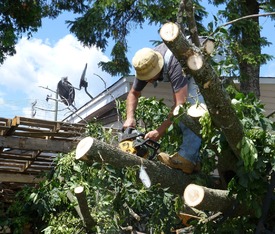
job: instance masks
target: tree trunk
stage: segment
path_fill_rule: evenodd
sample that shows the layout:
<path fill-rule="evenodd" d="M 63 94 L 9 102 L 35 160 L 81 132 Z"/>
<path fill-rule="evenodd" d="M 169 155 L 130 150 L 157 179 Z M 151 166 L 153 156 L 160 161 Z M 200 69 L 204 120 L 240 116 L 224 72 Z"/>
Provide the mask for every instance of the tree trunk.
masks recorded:
<path fill-rule="evenodd" d="M 216 127 L 220 129 L 226 138 L 229 145 L 235 155 L 239 157 L 240 155 L 240 149 L 238 144 L 242 139 L 244 135 L 242 125 L 231 104 L 230 98 L 224 89 L 216 73 L 207 60 L 209 58 L 203 54 L 200 49 L 189 43 L 176 24 L 172 23 L 167 23 L 160 29 L 160 34 L 164 42 L 172 52 L 181 64 L 187 74 L 191 74 L 198 86 L 200 91 L 204 98 L 210 115 Z"/>
<path fill-rule="evenodd" d="M 240 27 L 241 33 L 240 31 L 241 38 L 239 42 L 241 46 L 241 53 L 237 55 L 240 71 L 240 91 L 246 94 L 250 93 L 254 93 L 259 99 L 260 95 L 260 87 L 259 83 L 260 67 L 261 64 L 259 60 L 256 56 L 261 56 L 261 41 L 259 21 L 259 17 L 255 17 L 246 20 L 247 22 L 246 26 Z M 254 0 L 246 0 L 240 7 L 243 11 L 241 10 L 242 16 L 248 15 L 259 14 L 259 6 L 258 1 Z M 244 55 L 251 57 L 255 60 L 257 60 L 256 65 L 255 62 L 251 63 L 248 59 L 243 59 Z M 253 28 L 253 30 L 248 30 L 248 28 Z M 234 24 L 232 27 L 234 28 Z"/>
<path fill-rule="evenodd" d="M 124 152 L 116 147 L 97 140 L 91 137 L 86 137 L 79 142 L 76 149 L 76 159 L 80 160 L 85 161 L 91 165 L 94 161 L 103 163 L 107 163 L 117 168 L 122 168 L 132 166 L 138 166 L 143 165 L 150 179 L 152 184 L 160 184 L 161 187 L 165 188 L 169 188 L 170 192 L 181 195 L 186 187 L 192 182 L 192 176 L 185 174 L 179 170 L 173 169 L 165 165 L 158 161 L 148 160 L 142 158 L 135 155 Z"/>

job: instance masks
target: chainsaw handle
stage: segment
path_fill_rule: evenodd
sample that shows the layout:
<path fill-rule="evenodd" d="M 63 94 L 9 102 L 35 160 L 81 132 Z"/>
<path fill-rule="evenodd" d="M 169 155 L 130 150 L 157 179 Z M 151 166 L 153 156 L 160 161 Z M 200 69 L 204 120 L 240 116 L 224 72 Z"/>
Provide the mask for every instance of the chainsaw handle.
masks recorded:
<path fill-rule="evenodd" d="M 131 134 L 134 129 L 135 131 L 135 128 L 133 127 L 127 127 L 126 129 L 122 129 L 124 130 L 123 133 L 127 134 Z"/>

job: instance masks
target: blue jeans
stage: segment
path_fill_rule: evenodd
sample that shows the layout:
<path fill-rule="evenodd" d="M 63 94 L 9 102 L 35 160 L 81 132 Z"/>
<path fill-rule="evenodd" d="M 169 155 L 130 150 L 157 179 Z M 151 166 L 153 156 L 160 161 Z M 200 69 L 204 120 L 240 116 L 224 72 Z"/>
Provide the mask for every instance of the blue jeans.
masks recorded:
<path fill-rule="evenodd" d="M 178 152 L 179 155 L 192 162 L 195 164 L 199 161 L 200 161 L 199 154 L 199 152 L 201 144 L 201 138 L 194 133 L 193 131 L 188 128 L 181 122 L 180 121 L 179 126 L 182 132 L 182 143 Z"/>

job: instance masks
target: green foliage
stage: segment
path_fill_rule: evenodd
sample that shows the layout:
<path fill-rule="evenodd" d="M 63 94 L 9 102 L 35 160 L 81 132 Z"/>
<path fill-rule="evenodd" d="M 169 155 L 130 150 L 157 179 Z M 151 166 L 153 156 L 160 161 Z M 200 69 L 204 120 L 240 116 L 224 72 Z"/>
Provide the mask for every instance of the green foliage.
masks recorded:
<path fill-rule="evenodd" d="M 20 0 L 16 0 L 12 1 L 5 0 L 0 2 L 0 39 L 1 43 L 0 58 L 0 64 L 2 64 L 7 56 L 11 56 L 16 53 L 15 49 L 15 45 L 18 39 L 23 33 L 27 33 L 28 37 L 31 37 L 32 32 L 36 32 L 41 25 L 41 17 L 42 17 L 45 5 L 43 2 L 37 1 L 28 0 L 24 1 Z"/>
<path fill-rule="evenodd" d="M 231 92 L 236 96 L 232 99 L 232 103 L 243 124 L 245 132 L 245 135 L 242 141 L 239 145 L 241 147 L 241 159 L 238 164 L 237 175 L 231 182 L 229 186 L 233 193 L 238 194 L 238 197 L 242 202 L 247 204 L 255 213 L 259 218 L 261 214 L 262 199 L 268 188 L 269 177 L 275 167 L 274 161 L 275 149 L 275 138 L 274 133 L 275 127 L 273 122 L 265 117 L 263 113 L 263 104 L 251 94 L 249 95 L 245 95 L 231 90 Z"/>
<path fill-rule="evenodd" d="M 215 5 L 219 5 L 223 4 L 224 9 L 219 11 L 218 17 L 214 17 L 214 21 L 208 27 L 212 36 L 214 35 L 216 41 L 221 47 L 220 51 L 223 55 L 223 61 L 218 62 L 218 71 L 223 72 L 222 75 L 230 75 L 235 77 L 239 77 L 241 82 L 244 82 L 248 79 L 258 79 L 259 75 L 259 69 L 260 65 L 264 64 L 273 59 L 274 55 L 264 54 L 261 53 L 261 48 L 268 46 L 271 44 L 266 38 L 261 36 L 260 33 L 262 28 L 259 23 L 259 19 L 255 17 L 244 19 L 235 22 L 233 21 L 244 16 L 256 14 L 260 13 L 260 8 L 270 12 L 274 11 L 274 5 L 270 2 L 253 0 L 247 5 L 245 1 L 227 0 L 212 0 L 214 1 L 209 1 Z M 218 19 L 224 19 L 228 21 L 232 23 L 225 26 L 227 28 L 218 27 Z M 253 92 L 257 94 L 259 90 L 249 90 L 249 92 Z M 225 71 L 220 67 L 222 66 L 226 69 Z M 244 89 L 249 89 L 251 87 L 247 87 Z"/>
<path fill-rule="evenodd" d="M 264 116 L 264 106 L 253 94 L 245 95 L 235 90 L 233 87 L 229 86 L 227 90 L 232 100 L 232 104 L 243 126 L 245 135 L 243 139 L 239 144 L 241 151 L 236 167 L 236 173 L 232 180 L 229 182 L 228 187 L 231 195 L 236 194 L 237 200 L 253 214 L 252 217 L 247 216 L 230 218 L 222 222 L 203 224 L 198 224 L 197 229 L 200 231 L 197 233 L 222 233 L 231 230 L 238 230 L 238 233 L 254 233 L 256 227 L 260 219 L 252 218 L 254 214 L 258 218 L 262 216 L 263 200 L 269 186 L 271 173 L 275 171 L 275 124 L 269 119 Z M 224 151 L 228 145 L 219 129 L 216 129 L 208 113 L 200 118 L 201 129 L 201 133 L 203 141 L 201 152 L 203 167 L 203 173 L 211 173 L 216 167 L 216 157 L 222 157 Z M 267 226 L 271 231 L 274 224 L 274 219 Z M 270 206 L 270 215 L 274 210 L 274 200 Z"/>
<path fill-rule="evenodd" d="M 70 201 L 67 196 L 69 192 L 73 194 L 74 188 L 80 185 L 84 187 L 92 218 L 97 222 L 96 226 L 92 233 L 120 233 L 122 227 L 132 226 L 136 230 L 154 233 L 169 233 L 171 227 L 175 227 L 179 222 L 176 215 L 179 204 L 179 198 L 167 192 L 167 189 L 163 189 L 156 185 L 146 189 L 137 177 L 139 167 L 127 168 L 120 170 L 114 168 L 107 164 L 96 163 L 88 166 L 84 163 L 80 161 L 75 161 L 73 153 L 58 158 L 56 167 L 53 173 L 47 180 L 40 184 L 39 188 L 27 192 L 19 205 L 19 203 L 9 209 L 14 218 L 6 224 L 16 226 L 15 220 L 24 224 L 27 222 L 32 222 L 34 218 L 44 220 L 41 225 L 35 227 L 43 233 L 87 233 L 80 218 L 77 214 L 74 207 L 78 203 Z M 129 208 L 139 216 L 141 220 L 137 220 L 132 216 Z M 28 209 L 18 213 L 22 209 L 22 205 L 30 207 L 32 212 Z M 21 229 L 19 225 L 17 228 L 19 234 Z M 26 220 L 19 220 L 21 216 Z"/>
<path fill-rule="evenodd" d="M 252 140 L 246 137 L 243 137 L 242 141 L 240 142 L 238 146 L 241 150 L 241 152 L 240 156 L 242 159 L 244 163 L 244 166 L 246 170 L 250 170 L 250 172 L 253 168 L 253 165 L 256 160 L 257 160 L 258 156 L 257 151 Z"/>
<path fill-rule="evenodd" d="M 107 72 L 113 76 L 116 76 L 120 74 L 125 75 L 129 74 L 130 73 L 130 69 L 129 69 L 131 65 L 128 60 L 126 56 L 127 49 L 126 48 L 124 44 L 119 41 L 115 44 L 115 45 L 112 50 L 111 55 L 113 57 L 112 61 L 106 62 L 101 62 L 100 61 L 99 66 L 103 68 L 101 69 Z M 123 70 L 118 71 L 117 67 L 119 66 L 125 69 Z"/>
<path fill-rule="evenodd" d="M 117 140 L 117 137 L 114 136 L 111 128 L 104 128 L 101 123 L 96 122 L 96 120 L 94 120 L 94 121 L 87 124 L 87 128 L 86 133 L 88 136 L 91 136 L 97 139 L 108 143 L 112 143 L 115 140 Z"/>

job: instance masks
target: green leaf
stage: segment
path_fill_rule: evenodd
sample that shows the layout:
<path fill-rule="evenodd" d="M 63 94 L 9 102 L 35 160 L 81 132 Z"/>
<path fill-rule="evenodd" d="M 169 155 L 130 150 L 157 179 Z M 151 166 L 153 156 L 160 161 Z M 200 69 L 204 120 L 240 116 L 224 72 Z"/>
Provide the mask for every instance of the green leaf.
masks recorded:
<path fill-rule="evenodd" d="M 240 144 L 237 146 L 241 148 L 241 155 L 240 155 L 244 162 L 245 168 L 249 170 L 251 170 L 254 163 L 257 159 L 258 157 L 258 153 L 256 148 L 252 140 L 244 136 Z"/>

